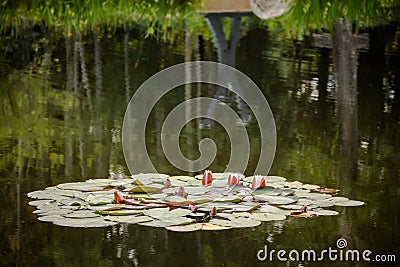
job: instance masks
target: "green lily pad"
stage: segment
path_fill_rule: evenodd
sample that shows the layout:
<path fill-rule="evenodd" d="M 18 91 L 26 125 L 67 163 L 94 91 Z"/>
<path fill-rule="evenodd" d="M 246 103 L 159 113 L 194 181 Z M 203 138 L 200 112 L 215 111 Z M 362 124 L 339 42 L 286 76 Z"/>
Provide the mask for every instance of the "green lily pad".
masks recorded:
<path fill-rule="evenodd" d="M 267 221 L 272 221 L 285 220 L 286 218 L 286 216 L 282 214 L 269 213 L 265 212 L 257 212 L 259 213 L 254 213 L 250 214 L 249 218 L 255 220 L 266 222 Z"/>
<path fill-rule="evenodd" d="M 208 187 L 196 187 L 190 186 L 192 187 L 186 186 L 184 188 L 185 192 L 189 194 L 190 195 L 203 195 L 209 192 L 210 190 L 210 188 Z"/>
<path fill-rule="evenodd" d="M 195 223 L 193 224 L 182 225 L 174 226 L 167 226 L 166 229 L 171 231 L 178 232 L 191 232 L 195 231 L 200 230 L 203 228 L 203 224 L 199 223 Z"/>
<path fill-rule="evenodd" d="M 104 215 L 119 216 L 123 216 L 136 215 L 143 214 L 143 212 L 142 210 L 124 209 L 120 209 L 116 210 L 100 210 L 96 212 L 99 214 Z"/>
<path fill-rule="evenodd" d="M 173 210 L 172 210 L 168 212 L 168 217 L 172 216 L 176 217 L 185 216 L 191 213 L 192 212 L 188 209 L 184 209 L 178 208 Z"/>
<path fill-rule="evenodd" d="M 336 203 L 341 202 L 345 202 L 349 201 L 349 198 L 345 197 L 336 197 L 338 196 L 329 198 L 329 200 L 334 202 Z"/>
<path fill-rule="evenodd" d="M 189 195 L 187 199 L 187 201 L 191 201 L 197 204 L 205 203 L 213 201 L 213 199 L 205 196 L 197 196 Z"/>
<path fill-rule="evenodd" d="M 280 208 L 286 210 L 298 210 L 302 208 L 304 206 L 302 205 L 294 204 L 291 204 L 287 205 L 283 205 L 277 206 Z"/>
<path fill-rule="evenodd" d="M 113 202 L 114 198 L 114 196 L 113 195 L 105 196 L 101 196 L 103 195 L 97 196 L 91 195 L 85 200 L 90 204 L 88 205 L 96 206 L 110 204 Z"/>
<path fill-rule="evenodd" d="M 34 191 L 27 194 L 27 196 L 34 199 L 43 200 L 53 200 L 60 201 L 64 199 L 67 199 L 68 197 L 61 194 L 56 190 L 37 190 L 39 191 Z"/>
<path fill-rule="evenodd" d="M 189 201 L 185 198 L 180 196 L 174 195 L 173 196 L 169 196 L 164 199 L 165 201 L 170 202 L 177 202 L 177 203 Z"/>
<path fill-rule="evenodd" d="M 284 182 L 284 185 L 287 187 L 297 189 L 302 188 L 303 184 L 301 182 L 297 181 L 293 181 L 291 182 Z"/>
<path fill-rule="evenodd" d="M 288 197 L 280 196 L 276 196 L 260 195 L 256 195 L 255 198 L 260 200 L 268 202 L 268 204 L 277 205 L 283 205 L 290 204 L 294 203 L 298 201 L 298 197 L 292 196 L 286 196 Z"/>
<path fill-rule="evenodd" d="M 312 211 L 316 214 L 320 216 L 331 216 L 338 215 L 339 213 L 339 212 L 332 210 L 328 210 L 320 209 L 322 210 Z"/>
<path fill-rule="evenodd" d="M 220 218 L 225 219 L 230 219 L 236 217 L 238 217 L 232 213 L 219 212 L 221 213 L 217 213 L 216 217 L 222 219 Z"/>
<path fill-rule="evenodd" d="M 197 180 L 193 177 L 189 176 L 172 176 L 168 178 L 172 181 L 175 180 L 179 180 L 186 183 L 187 182 L 195 180 Z"/>
<path fill-rule="evenodd" d="M 58 202 L 62 205 L 69 206 L 79 206 L 77 207 L 84 205 L 85 203 L 85 201 L 84 201 L 79 198 L 66 198 L 68 199 L 64 199 Z"/>
<path fill-rule="evenodd" d="M 42 216 L 38 217 L 39 222 L 40 221 L 47 222 L 53 222 L 57 220 L 63 219 L 65 218 L 61 215 L 45 215 L 47 216 Z"/>
<path fill-rule="evenodd" d="M 92 183 L 80 182 L 73 182 L 71 183 L 65 183 L 57 185 L 57 188 L 65 190 L 74 190 L 86 192 L 92 191 L 96 191 L 103 190 L 104 187 L 100 186 L 98 186 Z"/>
<path fill-rule="evenodd" d="M 350 200 L 346 201 L 340 202 L 335 202 L 335 205 L 338 206 L 350 207 L 361 206 L 365 204 L 365 202 L 354 200 Z"/>
<path fill-rule="evenodd" d="M 75 227 L 89 228 L 94 227 L 103 227 L 112 226 L 117 224 L 117 222 L 108 221 L 104 219 L 104 218 L 100 216 L 101 217 L 89 218 L 78 218 L 80 219 L 74 218 L 62 218 L 56 219 L 53 223 L 60 226 Z"/>
<path fill-rule="evenodd" d="M 289 215 L 290 213 L 290 211 L 281 209 L 271 205 L 266 204 L 268 205 L 263 205 L 256 211 L 259 212 L 264 212 L 278 214 L 285 215 Z"/>
<path fill-rule="evenodd" d="M 335 205 L 335 202 L 328 200 L 318 200 L 320 201 L 316 201 L 312 203 L 314 205 L 318 207 L 324 208 L 327 207 L 331 207 Z"/>
<path fill-rule="evenodd" d="M 71 210 L 63 209 L 57 209 L 53 210 L 40 210 L 43 212 L 37 213 L 39 216 L 43 216 L 60 215 L 64 215 L 68 214 L 72 212 Z"/>
<path fill-rule="evenodd" d="M 255 195 L 264 195 L 277 196 L 281 194 L 282 193 L 282 189 L 278 188 L 276 188 L 269 186 L 264 186 L 266 187 L 261 187 L 257 189 L 252 193 Z"/>
<path fill-rule="evenodd" d="M 46 199 L 44 200 L 38 200 L 30 201 L 28 204 L 32 206 L 37 206 L 45 204 L 49 204 L 51 202 L 55 200 L 50 200 Z"/>
<path fill-rule="evenodd" d="M 158 187 L 155 187 L 154 185 L 152 186 L 135 186 L 129 189 L 124 190 L 125 192 L 134 193 L 147 193 L 151 194 L 159 192 L 162 189 Z"/>
<path fill-rule="evenodd" d="M 238 203 L 242 201 L 240 197 L 239 199 L 237 196 L 223 196 L 217 199 L 218 201 L 227 202 Z"/>
<path fill-rule="evenodd" d="M 78 210 L 64 215 L 64 217 L 69 218 L 92 218 L 99 217 L 101 216 L 93 211 L 87 210 Z"/>
<path fill-rule="evenodd" d="M 217 187 L 222 188 L 228 186 L 228 184 L 227 180 L 213 180 L 212 185 L 213 187 Z"/>
<path fill-rule="evenodd" d="M 302 187 L 303 189 L 310 190 L 314 190 L 318 188 L 320 188 L 320 186 L 311 184 L 303 184 Z"/>
<path fill-rule="evenodd" d="M 224 227 L 233 228 L 235 227 L 234 223 L 230 220 L 220 219 L 213 219 L 208 223 L 215 225 L 221 226 Z"/>
<path fill-rule="evenodd" d="M 250 219 L 239 217 L 237 218 L 232 218 L 231 221 L 235 226 L 237 228 L 242 228 L 255 227 L 260 225 L 262 221 Z"/>
<path fill-rule="evenodd" d="M 140 216 L 132 215 L 128 215 L 126 216 L 105 216 L 104 219 L 110 221 L 121 223 L 135 224 L 140 223 L 147 222 L 155 220 L 154 219 L 148 216 Z"/>
<path fill-rule="evenodd" d="M 168 218 L 163 218 L 163 220 L 156 220 L 158 219 L 151 221 L 138 223 L 139 225 L 155 227 L 164 227 L 189 224 L 193 221 L 191 219 L 182 217 L 175 217 L 177 218 L 172 218 L 166 219 Z"/>
<path fill-rule="evenodd" d="M 221 226 L 210 223 L 202 223 L 202 227 L 201 230 L 210 231 L 215 231 L 231 229 L 232 227 Z"/>
<path fill-rule="evenodd" d="M 149 179 L 156 179 L 165 181 L 164 180 L 170 177 L 168 176 L 170 175 L 155 173 L 139 173 L 141 174 L 137 174 L 130 176 L 134 179 L 138 179 L 139 180 L 144 179 L 142 180 Z"/>
<path fill-rule="evenodd" d="M 87 209 L 95 211 L 112 210 L 117 210 L 126 208 L 126 205 L 124 204 L 105 204 L 107 205 L 93 206 L 89 205 L 88 204 Z M 137 208 L 132 206 L 132 207 L 129 208 Z"/>

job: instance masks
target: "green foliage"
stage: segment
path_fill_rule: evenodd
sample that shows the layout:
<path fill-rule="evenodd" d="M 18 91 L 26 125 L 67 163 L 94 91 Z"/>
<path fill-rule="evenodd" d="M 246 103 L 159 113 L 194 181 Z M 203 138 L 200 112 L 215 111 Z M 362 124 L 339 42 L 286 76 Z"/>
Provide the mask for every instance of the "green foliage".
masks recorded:
<path fill-rule="evenodd" d="M 41 0 L 35 1 L 6 1 L 1 4 L 0 32 L 5 33 L 18 34 L 22 29 L 31 27 L 37 25 L 42 25 L 52 29 L 57 32 L 66 32 L 77 31 L 98 30 L 103 26 L 112 28 L 129 24 L 144 27 L 147 35 L 155 35 L 164 39 L 171 29 L 180 29 L 184 28 L 186 24 L 194 26 L 197 20 L 196 16 L 199 16 L 196 11 L 200 1 L 198 0 L 184 1 L 165 0 L 167 1 L 149 0 L 144 1 L 136 0 L 104 0 L 82 1 L 78 0 L 70 1 Z"/>
<path fill-rule="evenodd" d="M 388 22 L 397 18 L 400 5 L 399 1 L 395 0 L 352 0 L 348 1 L 334 0 L 325 1 L 323 0 L 295 0 L 289 11 L 280 17 L 261 22 L 261 24 L 266 25 L 273 29 L 282 30 L 289 35 L 300 37 L 316 31 L 330 31 L 337 19 L 342 18 L 350 19 L 354 22 L 356 27 L 359 28 L 375 26 L 382 23 Z"/>

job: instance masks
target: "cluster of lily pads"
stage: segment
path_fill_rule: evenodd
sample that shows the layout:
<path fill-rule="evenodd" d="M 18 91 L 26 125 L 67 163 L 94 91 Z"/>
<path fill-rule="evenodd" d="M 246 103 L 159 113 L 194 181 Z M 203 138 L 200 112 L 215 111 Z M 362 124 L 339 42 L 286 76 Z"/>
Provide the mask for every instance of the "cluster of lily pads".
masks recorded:
<path fill-rule="evenodd" d="M 255 227 L 266 221 L 285 220 L 288 216 L 297 217 L 312 217 L 337 215 L 338 211 L 326 209 L 335 206 L 362 206 L 364 202 L 337 195 L 339 190 L 326 188 L 310 184 L 304 184 L 298 181 L 289 182 L 285 178 L 277 176 L 253 176 L 245 177 L 239 174 L 227 173 L 213 173 L 206 170 L 203 175 L 198 175 L 194 177 L 186 176 L 172 176 L 156 173 L 138 174 L 118 179 L 91 179 L 84 182 L 64 183 L 41 190 L 28 193 L 28 197 L 36 199 L 28 203 L 38 208 L 34 211 L 40 221 L 52 222 L 56 225 L 74 227 L 102 227 L 115 225 L 119 223 L 136 224 L 153 227 L 164 227 L 170 231 L 222 230 L 234 228 Z"/>

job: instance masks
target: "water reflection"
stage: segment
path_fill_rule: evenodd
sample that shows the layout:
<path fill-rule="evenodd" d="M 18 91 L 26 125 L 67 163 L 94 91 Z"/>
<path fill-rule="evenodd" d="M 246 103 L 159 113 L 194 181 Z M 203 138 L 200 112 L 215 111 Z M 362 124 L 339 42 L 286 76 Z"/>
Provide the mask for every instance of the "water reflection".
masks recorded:
<path fill-rule="evenodd" d="M 217 50 L 218 62 L 224 64 L 234 67 L 236 66 L 236 51 L 240 36 L 240 26 L 243 15 L 242 13 L 229 13 L 227 14 L 211 13 L 206 15 L 205 19 L 213 37 L 213 40 Z M 237 109 L 243 123 L 246 125 L 251 122 L 251 116 L 248 105 L 237 95 L 235 93 L 228 97 L 229 89 L 238 88 L 244 95 L 243 85 L 240 85 L 237 78 L 234 75 L 229 77 L 222 77 L 227 83 L 228 88 L 226 88 L 219 86 L 213 96 L 213 98 L 232 103 L 236 103 Z M 223 28 L 222 23 L 223 18 L 229 18 L 231 22 L 230 25 L 230 36 L 227 41 Z M 215 122 L 210 119 L 203 119 L 204 122 L 199 125 L 201 128 L 210 127 Z M 215 105 L 211 105 L 208 110 L 208 113 L 210 117 L 214 116 Z"/>
<path fill-rule="evenodd" d="M 277 223 L 265 223 L 260 228 L 213 233 L 201 232 L 181 235 L 158 229 L 122 225 L 106 229 L 66 229 L 39 222 L 27 203 L 25 193 L 59 183 L 109 175 L 108 170 L 127 173 L 121 148 L 120 129 L 126 104 L 133 92 L 143 81 L 163 67 L 193 59 L 218 60 L 218 46 L 214 53 L 212 41 L 188 35 L 186 44 L 180 44 L 173 47 L 150 40 L 144 41 L 131 30 L 123 31 L 113 39 L 102 39 L 95 35 L 82 35 L 46 43 L 35 41 L 29 42 L 39 49 L 35 51 L 24 41 L 20 61 L 15 53 L 2 60 L 0 91 L 0 182 L 0 195 L 2 206 L 0 216 L 1 250 L 0 265 L 43 266 L 98 265 L 102 266 L 129 265 L 185 265 L 189 262 L 195 266 L 214 265 L 257 265 L 255 254 L 265 243 L 274 248 L 322 249 L 334 245 L 337 237 L 346 237 L 351 247 L 396 253 L 400 239 L 397 230 L 399 214 L 397 200 L 399 196 L 400 157 L 399 122 L 400 49 L 396 46 L 400 41 L 399 26 L 391 26 L 382 32 L 371 30 L 369 50 L 361 53 L 354 50 L 355 45 L 335 39 L 340 50 L 325 48 L 313 48 L 306 42 L 283 41 L 279 34 L 269 33 L 262 29 L 251 29 L 236 48 L 235 65 L 253 78 L 268 98 L 275 115 L 278 131 L 278 149 L 272 173 L 293 179 L 340 188 L 345 194 L 368 202 L 367 206 L 355 209 L 338 209 L 342 215 L 334 218 L 319 218 L 315 220 L 289 220 Z M 206 93 L 212 97 L 215 93 L 196 84 L 170 96 L 152 113 L 149 147 L 161 165 L 167 164 L 162 157 L 157 132 L 171 107 L 184 100 Z M 198 141 L 203 137 L 195 123 L 182 137 L 186 144 L 182 147 L 195 158 Z M 216 168 L 223 168 L 227 154 L 217 155 Z M 218 136 L 221 132 L 213 125 L 209 134 Z M 233 103 L 227 92 L 219 91 L 227 102 Z M 256 148 L 259 144 L 257 138 L 253 138 L 250 143 Z M 258 130 L 250 120 L 249 132 Z M 312 267 L 314 263 L 300 263 Z M 222 137 L 216 141 L 224 144 Z"/>

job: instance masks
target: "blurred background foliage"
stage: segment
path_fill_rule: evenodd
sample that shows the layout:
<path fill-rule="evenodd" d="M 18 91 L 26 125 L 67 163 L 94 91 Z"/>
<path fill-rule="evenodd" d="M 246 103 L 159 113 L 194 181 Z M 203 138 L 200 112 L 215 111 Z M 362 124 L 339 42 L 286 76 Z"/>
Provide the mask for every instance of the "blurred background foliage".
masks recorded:
<path fill-rule="evenodd" d="M 116 28 L 128 26 L 138 28 L 147 36 L 153 36 L 165 40 L 173 40 L 187 30 L 196 32 L 210 38 L 207 26 L 200 11 L 204 0 L 95 0 L 90 1 L 82 0 L 57 1 L 53 0 L 21 1 L 3 0 L 0 6 L 0 33 L 8 35 L 17 35 L 22 31 L 36 27 L 43 27 L 59 34 L 70 34 L 76 31 L 84 32 L 91 31 L 98 32 L 100 37 L 112 35 Z M 288 12 L 279 17 L 267 20 L 261 20 L 254 16 L 247 19 L 246 25 L 268 26 L 271 30 L 284 31 L 289 36 L 296 38 L 301 38 L 306 34 L 318 31 L 330 31 L 336 19 L 341 18 L 351 19 L 358 29 L 386 23 L 399 18 L 400 0 L 352 0 L 348 1 L 332 0 L 328 1 L 320 0 L 292 0 L 292 5 Z M 224 28 L 229 28 L 229 21 L 224 21 Z"/>

